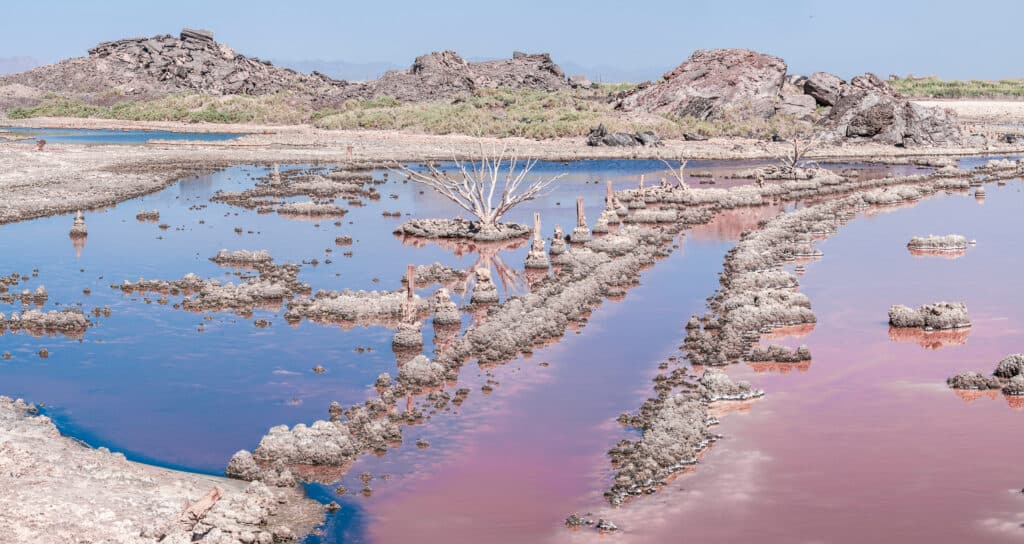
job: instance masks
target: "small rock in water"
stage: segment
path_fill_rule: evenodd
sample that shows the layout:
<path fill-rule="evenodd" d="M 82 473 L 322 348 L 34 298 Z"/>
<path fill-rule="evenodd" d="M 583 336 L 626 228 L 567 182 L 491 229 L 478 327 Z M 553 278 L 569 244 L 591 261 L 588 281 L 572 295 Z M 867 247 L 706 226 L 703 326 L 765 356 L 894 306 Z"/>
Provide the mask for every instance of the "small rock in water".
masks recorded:
<path fill-rule="evenodd" d="M 572 512 L 565 520 L 565 525 L 568 527 L 577 527 L 581 526 L 585 524 L 586 520 L 576 512 Z"/>

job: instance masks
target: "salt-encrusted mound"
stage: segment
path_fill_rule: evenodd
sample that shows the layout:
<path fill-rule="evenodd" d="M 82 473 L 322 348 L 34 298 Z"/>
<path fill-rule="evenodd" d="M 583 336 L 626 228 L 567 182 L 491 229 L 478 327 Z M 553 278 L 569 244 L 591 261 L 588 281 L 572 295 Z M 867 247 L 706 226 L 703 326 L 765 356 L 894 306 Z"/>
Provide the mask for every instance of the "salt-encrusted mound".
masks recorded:
<path fill-rule="evenodd" d="M 492 241 L 507 240 L 525 237 L 532 234 L 532 228 L 525 225 L 514 223 L 500 223 L 494 228 L 483 228 L 480 223 L 458 219 L 417 219 L 411 220 L 401 225 L 395 230 L 393 234 L 432 239 L 466 239 L 480 241 Z"/>
<path fill-rule="evenodd" d="M 1024 396 L 1024 354 L 1011 354 L 1000 361 L 992 375 L 986 376 L 976 372 L 964 372 L 952 377 L 947 380 L 948 386 L 954 389 L 974 390 L 1001 389 L 1003 394 L 1011 396 Z"/>
<path fill-rule="evenodd" d="M 939 302 L 932 304 L 925 304 L 916 309 L 901 305 L 895 305 L 889 308 L 889 324 L 895 327 L 934 329 L 940 330 L 967 327 L 971 325 L 967 313 L 966 305 L 962 303 Z"/>
<path fill-rule="evenodd" d="M 445 367 L 439 363 L 433 362 L 423 355 L 418 355 L 410 361 L 401 366 L 397 380 L 402 385 L 408 389 L 414 389 L 418 387 L 434 387 L 443 383 L 445 379 L 446 371 Z"/>
<path fill-rule="evenodd" d="M 914 236 L 908 243 L 908 248 L 915 250 L 940 251 L 955 251 L 968 249 L 968 242 L 965 236 L 952 234 L 943 236 L 933 235 L 929 235 L 924 237 Z"/>

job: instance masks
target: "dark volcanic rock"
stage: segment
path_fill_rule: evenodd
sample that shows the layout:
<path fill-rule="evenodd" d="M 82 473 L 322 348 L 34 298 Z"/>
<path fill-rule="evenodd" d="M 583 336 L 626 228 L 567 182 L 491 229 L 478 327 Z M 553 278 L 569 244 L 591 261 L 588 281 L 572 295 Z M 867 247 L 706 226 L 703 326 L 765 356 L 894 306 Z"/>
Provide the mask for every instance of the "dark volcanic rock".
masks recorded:
<path fill-rule="evenodd" d="M 623 110 L 696 117 L 700 119 L 714 119 L 734 115 L 743 118 L 766 118 L 773 115 L 786 73 L 786 64 L 779 58 L 744 49 L 697 50 L 687 61 L 655 82 L 644 84 L 622 98 L 617 107 Z"/>
<path fill-rule="evenodd" d="M 199 41 L 214 42 L 214 36 L 213 32 L 206 30 L 198 30 L 185 28 L 180 33 L 180 40 L 184 41 L 190 39 Z"/>
<path fill-rule="evenodd" d="M 825 72 L 816 72 L 803 81 L 803 89 L 806 94 L 814 98 L 819 105 L 826 106 L 834 106 L 839 100 L 845 81 L 835 75 Z"/>
<path fill-rule="evenodd" d="M 659 137 L 652 132 L 639 132 L 635 133 L 613 132 L 609 132 L 602 124 L 590 131 L 587 140 L 587 145 L 592 146 L 658 146 L 662 145 Z"/>
<path fill-rule="evenodd" d="M 861 138 L 903 146 L 955 144 L 961 142 L 961 132 L 957 118 L 954 113 L 940 108 L 931 108 L 915 104 L 900 97 L 883 81 L 871 74 L 854 77 L 850 84 L 842 87 L 842 95 L 825 119 L 825 125 L 833 129 L 838 136 L 846 138 Z"/>

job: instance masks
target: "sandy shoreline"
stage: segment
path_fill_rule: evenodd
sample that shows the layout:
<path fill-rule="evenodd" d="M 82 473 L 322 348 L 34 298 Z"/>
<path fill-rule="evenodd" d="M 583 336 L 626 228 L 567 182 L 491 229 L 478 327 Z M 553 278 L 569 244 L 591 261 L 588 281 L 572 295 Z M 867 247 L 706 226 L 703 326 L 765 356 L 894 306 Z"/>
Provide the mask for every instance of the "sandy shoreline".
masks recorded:
<path fill-rule="evenodd" d="M 508 146 L 524 157 L 561 161 L 591 159 L 723 159 L 773 159 L 785 153 L 785 144 L 738 138 L 716 138 L 698 142 L 672 140 L 657 148 L 588 147 L 582 138 L 565 138 L 539 141 L 520 138 L 481 138 L 459 135 L 433 135 L 386 131 L 326 131 L 303 126 L 222 125 L 155 122 L 128 122 L 91 119 L 41 118 L 21 121 L 0 121 L 11 125 L 41 127 L 246 132 L 251 134 L 235 140 L 220 142 L 154 142 L 144 145 L 88 145 L 50 144 L 42 153 L 23 143 L 0 143 L 0 163 L 6 167 L 0 172 L 0 224 L 110 205 L 159 190 L 182 178 L 215 170 L 233 164 L 299 163 L 355 163 L 376 164 L 393 161 L 446 160 L 454 156 L 471 157 L 478 153 L 481 145 L 486 148 Z M 820 148 L 812 158 L 872 162 L 906 162 L 915 158 L 930 157 L 1024 153 L 1024 145 L 995 144 L 982 147 L 904 148 L 875 144 L 852 144 Z"/>
<path fill-rule="evenodd" d="M 176 544 L 192 541 L 194 534 L 249 535 L 253 542 L 280 541 L 274 535 L 305 535 L 323 521 L 323 505 L 305 497 L 301 487 L 271 488 L 238 480 L 182 472 L 128 461 L 120 454 L 101 449 L 93 449 L 60 434 L 49 418 L 34 415 L 34 407 L 0 396 L 0 457 L 4 460 L 0 480 L 0 540 L 12 542 L 159 542 Z M 216 488 L 223 493 L 210 508 L 194 516 L 183 515 L 186 509 L 198 504 Z"/>

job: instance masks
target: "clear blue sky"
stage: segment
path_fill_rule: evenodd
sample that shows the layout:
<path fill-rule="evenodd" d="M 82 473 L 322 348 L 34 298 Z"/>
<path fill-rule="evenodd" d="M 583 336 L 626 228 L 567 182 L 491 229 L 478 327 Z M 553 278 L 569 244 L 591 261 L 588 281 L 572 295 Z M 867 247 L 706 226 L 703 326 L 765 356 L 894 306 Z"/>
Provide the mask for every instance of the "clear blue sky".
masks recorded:
<path fill-rule="evenodd" d="M 217 40 L 244 54 L 270 59 L 381 62 L 405 66 L 417 55 L 434 50 L 453 49 L 468 58 L 506 58 L 513 50 L 550 51 L 557 63 L 659 74 L 683 61 L 695 48 L 746 47 L 785 58 L 792 72 L 830 71 L 846 77 L 869 70 L 881 74 L 935 74 L 949 78 L 1024 77 L 1024 66 L 1019 29 L 1024 17 L 1024 2 L 1007 0 L 937 1 L 866 0 L 843 2 L 762 0 L 702 1 L 519 0 L 508 2 L 458 0 L 280 1 L 127 1 L 13 0 L 4 4 L 0 21 L 0 57 L 31 57 L 45 63 L 83 54 L 98 41 L 166 33 L 175 34 L 184 26 L 213 29 Z"/>

